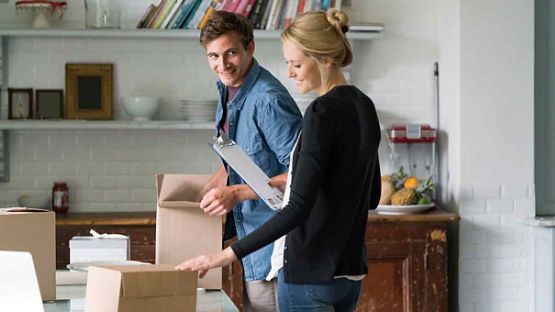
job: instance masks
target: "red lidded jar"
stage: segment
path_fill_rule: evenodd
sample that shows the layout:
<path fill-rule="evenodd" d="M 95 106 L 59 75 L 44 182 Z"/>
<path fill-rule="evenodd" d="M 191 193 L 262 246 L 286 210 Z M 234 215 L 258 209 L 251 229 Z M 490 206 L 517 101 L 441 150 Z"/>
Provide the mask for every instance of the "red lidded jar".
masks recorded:
<path fill-rule="evenodd" d="M 66 182 L 54 182 L 52 190 L 52 210 L 57 213 L 67 213 L 69 206 L 68 207 L 69 198 L 69 190 Z"/>

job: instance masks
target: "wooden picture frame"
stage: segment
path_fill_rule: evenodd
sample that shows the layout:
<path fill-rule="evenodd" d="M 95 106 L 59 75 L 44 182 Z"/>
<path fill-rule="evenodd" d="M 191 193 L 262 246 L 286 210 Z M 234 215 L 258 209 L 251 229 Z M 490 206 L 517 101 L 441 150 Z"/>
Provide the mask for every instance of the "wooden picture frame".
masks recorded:
<path fill-rule="evenodd" d="M 111 120 L 113 115 L 113 64 L 66 64 L 66 94 L 65 117 L 70 119 Z"/>
<path fill-rule="evenodd" d="M 8 119 L 29 119 L 33 118 L 33 88 L 8 88 Z"/>
<path fill-rule="evenodd" d="M 63 119 L 64 94 L 63 90 L 59 89 L 36 89 L 35 92 L 35 108 L 34 113 L 35 119 Z"/>

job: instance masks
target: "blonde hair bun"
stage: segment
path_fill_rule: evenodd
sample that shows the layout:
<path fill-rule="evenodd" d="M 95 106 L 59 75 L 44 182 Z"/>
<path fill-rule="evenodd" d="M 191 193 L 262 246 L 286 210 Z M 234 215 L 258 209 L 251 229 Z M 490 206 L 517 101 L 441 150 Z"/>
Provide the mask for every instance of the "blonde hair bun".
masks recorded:
<path fill-rule="evenodd" d="M 327 21 L 339 31 L 342 33 L 346 33 L 348 30 L 348 24 L 349 20 L 347 14 L 342 11 L 339 10 L 334 8 L 331 8 L 327 10 L 326 15 Z"/>

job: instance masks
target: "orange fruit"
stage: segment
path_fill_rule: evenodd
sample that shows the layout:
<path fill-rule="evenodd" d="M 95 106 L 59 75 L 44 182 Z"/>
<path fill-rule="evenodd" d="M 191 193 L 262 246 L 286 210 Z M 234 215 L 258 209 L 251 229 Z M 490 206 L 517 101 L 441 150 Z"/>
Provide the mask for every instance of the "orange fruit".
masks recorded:
<path fill-rule="evenodd" d="M 419 184 L 419 180 L 415 177 L 413 176 L 409 176 L 404 182 L 404 188 L 411 189 L 415 189 L 417 188 Z"/>

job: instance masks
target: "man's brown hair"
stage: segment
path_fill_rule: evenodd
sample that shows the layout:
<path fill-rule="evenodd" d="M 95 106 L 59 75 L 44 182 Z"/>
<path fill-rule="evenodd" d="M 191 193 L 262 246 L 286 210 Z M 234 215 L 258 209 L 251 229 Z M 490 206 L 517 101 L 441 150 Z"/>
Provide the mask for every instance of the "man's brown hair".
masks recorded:
<path fill-rule="evenodd" d="M 215 11 L 209 18 L 205 26 L 201 31 L 200 36 L 200 43 L 205 48 L 207 44 L 225 34 L 230 33 L 236 33 L 238 36 L 244 48 L 247 49 L 248 44 L 253 40 L 253 28 L 249 20 L 241 15 L 224 11 Z"/>

